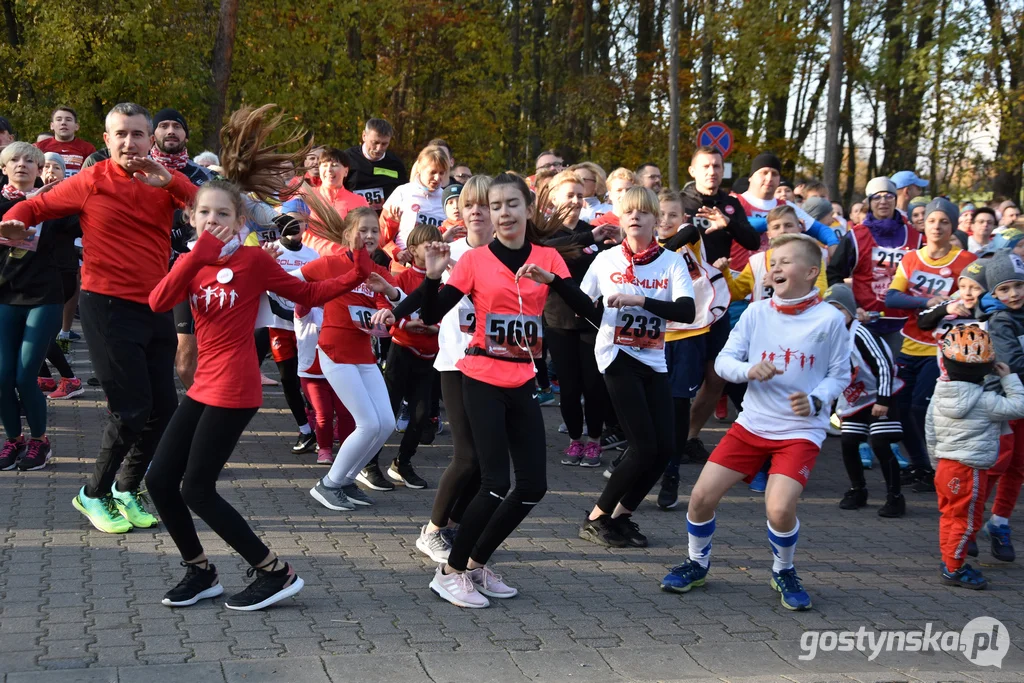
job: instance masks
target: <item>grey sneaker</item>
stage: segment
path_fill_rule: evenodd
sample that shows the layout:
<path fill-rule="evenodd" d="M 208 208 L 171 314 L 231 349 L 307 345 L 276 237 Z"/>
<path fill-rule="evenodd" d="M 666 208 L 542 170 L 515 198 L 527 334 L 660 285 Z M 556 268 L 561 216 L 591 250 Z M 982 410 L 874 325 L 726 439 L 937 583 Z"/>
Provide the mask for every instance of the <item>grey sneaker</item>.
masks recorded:
<path fill-rule="evenodd" d="M 324 485 L 321 479 L 310 491 L 310 495 L 316 500 L 329 509 L 339 511 L 350 511 L 354 510 L 356 505 L 345 493 L 342 488 L 330 488 Z"/>
<path fill-rule="evenodd" d="M 353 483 L 342 487 L 341 489 L 351 502 L 357 506 L 370 506 L 375 504 L 375 501 Z"/>
<path fill-rule="evenodd" d="M 416 548 L 426 555 L 433 561 L 440 564 L 446 563 L 450 554 L 451 546 L 446 541 L 440 530 L 432 533 L 427 532 L 428 525 L 424 525 L 421 529 L 421 533 L 415 542 Z"/>

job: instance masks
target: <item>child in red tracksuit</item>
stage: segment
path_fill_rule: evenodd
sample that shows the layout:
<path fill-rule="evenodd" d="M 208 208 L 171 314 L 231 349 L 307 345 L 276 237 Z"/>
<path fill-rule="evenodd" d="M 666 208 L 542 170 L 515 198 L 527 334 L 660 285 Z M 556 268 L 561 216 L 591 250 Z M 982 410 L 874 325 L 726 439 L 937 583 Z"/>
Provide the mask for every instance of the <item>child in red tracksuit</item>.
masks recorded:
<path fill-rule="evenodd" d="M 400 443 L 398 456 L 387 470 L 388 477 L 412 489 L 423 489 L 429 484 L 412 469 L 411 459 L 415 453 L 424 429 L 433 429 L 430 419 L 430 407 L 436 372 L 432 365 L 438 352 L 438 325 L 425 325 L 416 313 L 399 320 L 391 327 L 392 342 L 388 352 L 384 375 L 388 388 L 392 409 L 396 414 L 403 400 L 409 405 L 410 420 Z M 411 266 L 395 277 L 395 286 L 404 292 L 414 292 L 423 281 L 425 274 L 426 244 L 440 242 L 443 238 L 438 228 L 421 222 L 411 231 L 406 239 L 407 248 L 413 257 Z"/>
<path fill-rule="evenodd" d="M 925 428 L 928 449 L 935 472 L 935 485 L 940 513 L 939 541 L 942 556 L 941 581 L 945 584 L 976 590 L 987 587 L 986 577 L 966 563 L 969 542 L 983 516 L 988 470 L 995 463 L 1000 431 L 1004 422 L 1024 417 L 1024 385 L 1005 363 L 995 363 L 996 353 L 989 334 L 976 325 L 957 325 L 944 335 L 941 350 L 949 380 L 938 382 L 927 412 Z M 1005 396 L 983 388 L 985 377 L 995 371 Z"/>

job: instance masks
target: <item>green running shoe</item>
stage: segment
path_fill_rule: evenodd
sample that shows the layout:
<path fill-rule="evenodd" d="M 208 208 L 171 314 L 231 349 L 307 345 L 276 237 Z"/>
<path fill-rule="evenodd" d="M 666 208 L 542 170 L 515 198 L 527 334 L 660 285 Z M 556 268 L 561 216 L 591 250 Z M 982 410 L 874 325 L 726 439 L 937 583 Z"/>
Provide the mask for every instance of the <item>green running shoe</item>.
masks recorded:
<path fill-rule="evenodd" d="M 148 501 L 144 492 L 123 492 L 119 491 L 116 484 L 112 485 L 111 493 L 116 507 L 122 516 L 136 528 L 149 528 L 158 525 L 158 519 L 146 509 L 145 505 Z"/>
<path fill-rule="evenodd" d="M 91 498 L 85 495 L 84 486 L 72 502 L 74 507 L 87 517 L 94 527 L 101 531 L 112 534 L 125 533 L 131 530 L 134 526 L 128 520 L 118 514 L 117 507 L 112 496 L 106 496 L 102 498 Z"/>

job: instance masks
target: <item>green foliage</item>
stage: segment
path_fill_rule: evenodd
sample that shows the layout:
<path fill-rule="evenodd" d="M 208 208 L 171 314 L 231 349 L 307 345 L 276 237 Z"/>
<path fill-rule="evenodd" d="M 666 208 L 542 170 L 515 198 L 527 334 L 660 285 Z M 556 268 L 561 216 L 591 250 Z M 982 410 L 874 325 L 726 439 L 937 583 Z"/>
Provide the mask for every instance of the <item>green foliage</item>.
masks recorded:
<path fill-rule="evenodd" d="M 819 162 L 829 35 L 827 0 L 397 0 L 241 0 L 226 109 L 275 101 L 319 142 L 345 146 L 356 143 L 363 120 L 382 115 L 396 126 L 395 150 L 408 158 L 435 135 L 447 138 L 459 159 L 478 171 L 531 170 L 533 157 L 543 148 L 556 147 L 570 160 L 589 158 L 609 168 L 651 161 L 667 166 L 669 2 L 679 1 L 681 168 L 686 168 L 694 138 L 709 109 L 732 126 L 738 143 L 732 160 L 742 173 L 749 158 L 764 148 L 774 149 L 793 173 Z M 1024 143 L 1020 142 L 1024 48 L 1024 0 L 850 0 L 847 4 L 845 89 L 852 89 L 852 109 L 846 113 L 862 164 L 872 146 L 879 152 L 869 170 L 888 170 L 883 146 L 898 147 L 887 156 L 941 176 L 935 189 L 975 184 L 988 173 L 1002 173 L 1019 186 Z M 173 105 L 189 118 L 193 153 L 198 152 L 211 100 L 211 66 L 219 0 L 1 0 L 17 19 L 0 42 L 0 60 L 6 67 L 0 112 L 12 119 L 25 140 L 46 129 L 51 108 L 66 103 L 79 110 L 82 136 L 99 144 L 104 112 L 117 101 L 134 100 L 154 110 Z M 991 132 L 1002 156 L 995 167 L 977 154 L 979 129 Z M 710 59 L 711 82 L 701 82 L 705 55 Z"/>

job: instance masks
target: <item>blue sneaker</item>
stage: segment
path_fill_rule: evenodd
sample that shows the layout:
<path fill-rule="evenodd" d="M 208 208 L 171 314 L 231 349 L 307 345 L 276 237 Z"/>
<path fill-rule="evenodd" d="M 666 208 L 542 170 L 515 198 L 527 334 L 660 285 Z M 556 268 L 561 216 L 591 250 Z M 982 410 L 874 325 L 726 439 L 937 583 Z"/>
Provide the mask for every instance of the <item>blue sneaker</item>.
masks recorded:
<path fill-rule="evenodd" d="M 554 392 L 549 388 L 545 390 L 537 390 L 536 397 L 540 406 L 546 406 L 555 405 L 557 400 Z"/>
<path fill-rule="evenodd" d="M 73 330 L 70 330 L 67 338 L 74 342 L 75 341 L 79 341 L 81 340 L 81 336 Z"/>
<path fill-rule="evenodd" d="M 987 586 L 987 581 L 980 571 L 974 569 L 968 564 L 964 564 L 961 568 L 954 572 L 950 572 L 944 563 L 940 563 L 941 575 L 941 580 L 943 584 L 975 590 L 984 590 Z"/>
<path fill-rule="evenodd" d="M 787 609 L 797 611 L 803 611 L 811 608 L 811 598 L 803 588 L 794 568 L 790 568 L 779 572 L 772 572 L 771 586 L 781 594 L 781 604 Z"/>
<path fill-rule="evenodd" d="M 749 490 L 759 493 L 765 492 L 768 478 L 767 472 L 759 471 L 754 477 L 749 486 Z"/>
<path fill-rule="evenodd" d="M 864 442 L 859 445 L 859 453 L 862 465 L 864 469 L 871 469 L 873 466 L 873 461 L 874 455 L 870 447 L 867 442 Z"/>
<path fill-rule="evenodd" d="M 704 586 L 709 569 L 689 559 L 683 563 L 672 568 L 669 574 L 664 577 L 661 583 L 662 590 L 670 592 L 682 593 L 689 592 L 692 588 Z"/>
<path fill-rule="evenodd" d="M 905 457 L 900 449 L 898 444 L 892 444 L 891 447 L 893 453 L 896 458 L 898 463 L 901 470 L 909 467 L 910 463 Z"/>
<path fill-rule="evenodd" d="M 1009 525 L 1005 525 L 993 526 L 990 521 L 984 525 L 981 531 L 982 535 L 990 540 L 991 546 L 991 551 L 994 558 L 1006 562 L 1011 562 L 1015 560 L 1015 551 L 1011 541 L 1011 531 Z"/>

